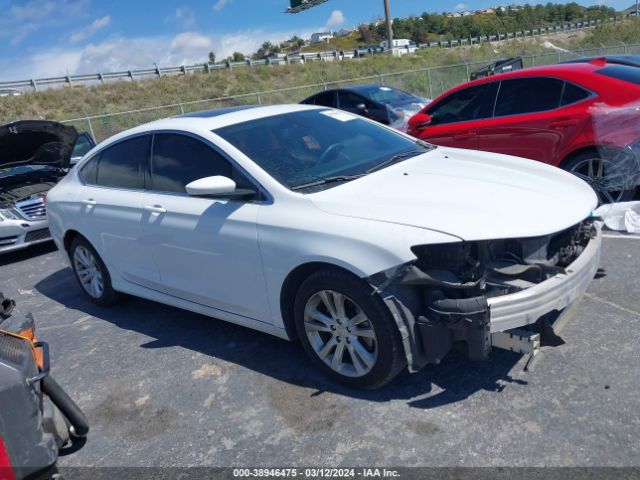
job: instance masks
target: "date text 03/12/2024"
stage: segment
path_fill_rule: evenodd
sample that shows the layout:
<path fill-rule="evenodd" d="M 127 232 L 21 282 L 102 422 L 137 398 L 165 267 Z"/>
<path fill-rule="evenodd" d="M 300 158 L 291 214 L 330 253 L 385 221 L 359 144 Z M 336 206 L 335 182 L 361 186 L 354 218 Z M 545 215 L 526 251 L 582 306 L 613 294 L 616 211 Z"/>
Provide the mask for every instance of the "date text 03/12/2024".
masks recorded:
<path fill-rule="evenodd" d="M 251 478 L 260 477 L 264 478 L 275 477 L 283 477 L 322 478 L 380 478 L 384 477 L 389 478 L 396 478 L 400 476 L 399 472 L 396 470 L 381 468 L 362 468 L 358 469 L 352 468 L 307 468 L 303 469 L 293 468 L 256 468 L 252 469 L 244 468 L 239 469 L 233 469 L 233 476 L 237 478 Z"/>

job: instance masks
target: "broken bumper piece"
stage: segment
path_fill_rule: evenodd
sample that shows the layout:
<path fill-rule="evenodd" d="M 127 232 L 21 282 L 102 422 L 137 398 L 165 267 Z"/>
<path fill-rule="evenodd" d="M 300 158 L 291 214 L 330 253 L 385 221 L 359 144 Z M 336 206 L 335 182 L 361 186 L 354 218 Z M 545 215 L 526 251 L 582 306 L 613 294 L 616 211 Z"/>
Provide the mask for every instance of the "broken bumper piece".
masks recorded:
<path fill-rule="evenodd" d="M 585 243 L 583 249 L 572 262 L 543 281 L 512 293 L 488 295 L 471 285 L 466 291 L 477 293 L 468 296 L 432 294 L 429 286 L 416 286 L 413 277 L 407 275 L 408 267 L 398 271 L 378 288 L 395 318 L 403 339 L 410 371 L 416 371 L 428 364 L 438 364 L 451 349 L 454 344 L 466 344 L 467 355 L 472 361 L 486 358 L 493 347 L 506 349 L 524 354 L 535 354 L 540 345 L 540 336 L 536 331 L 551 312 L 560 312 L 582 296 L 598 270 L 600 258 L 602 237 L 598 229 Z M 418 279 L 424 284 L 434 283 L 434 279 Z"/>
<path fill-rule="evenodd" d="M 566 273 L 559 273 L 543 282 L 520 292 L 487 299 L 490 315 L 490 332 L 499 332 L 535 323 L 541 317 L 547 313 L 554 311 L 559 311 L 565 308 L 583 295 L 598 270 L 600 260 L 602 236 L 599 229 L 597 235 L 591 240 L 580 256 L 566 268 Z"/>

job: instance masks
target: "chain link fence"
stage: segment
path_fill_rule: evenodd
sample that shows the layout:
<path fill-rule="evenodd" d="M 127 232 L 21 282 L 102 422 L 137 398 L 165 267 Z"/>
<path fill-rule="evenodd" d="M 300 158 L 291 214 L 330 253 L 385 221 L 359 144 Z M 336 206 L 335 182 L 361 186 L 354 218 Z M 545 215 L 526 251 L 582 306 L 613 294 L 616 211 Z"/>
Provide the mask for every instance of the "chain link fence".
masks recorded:
<path fill-rule="evenodd" d="M 473 71 L 492 62 L 485 60 L 439 67 L 423 68 L 396 72 L 390 71 L 384 72 L 372 71 L 364 67 L 361 76 L 350 78 L 339 78 L 339 70 L 334 69 L 328 78 L 317 78 L 315 82 L 308 83 L 308 78 L 301 70 L 299 86 L 259 91 L 231 96 L 183 102 L 134 110 L 98 115 L 86 115 L 61 122 L 74 126 L 80 131 L 87 131 L 99 142 L 121 131 L 152 121 L 191 112 L 240 105 L 295 103 L 321 90 L 361 83 L 374 83 L 399 88 L 424 97 L 433 99 L 454 86 L 469 80 Z M 631 54 L 640 54 L 640 44 L 627 45 L 622 43 L 618 45 L 572 51 L 560 51 L 523 57 L 523 65 L 528 67 L 553 64 L 562 61 L 588 56 Z"/>

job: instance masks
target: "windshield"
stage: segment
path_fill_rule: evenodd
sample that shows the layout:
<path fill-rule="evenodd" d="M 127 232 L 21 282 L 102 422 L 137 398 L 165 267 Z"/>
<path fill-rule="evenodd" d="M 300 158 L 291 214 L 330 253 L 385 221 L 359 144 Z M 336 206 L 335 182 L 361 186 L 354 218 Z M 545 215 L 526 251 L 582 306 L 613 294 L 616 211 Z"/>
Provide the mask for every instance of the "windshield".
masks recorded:
<path fill-rule="evenodd" d="M 416 141 L 350 114 L 335 110 L 312 110 L 288 113 L 250 121 L 217 129 L 213 131 L 240 150 L 279 182 L 290 188 L 300 187 L 312 182 L 338 177 L 347 181 L 375 170 L 375 166 L 390 164 L 390 159 L 402 160 L 410 157 L 409 153 L 421 154 L 434 147 L 421 141 Z"/>
<path fill-rule="evenodd" d="M 394 105 L 398 104 L 402 104 L 419 101 L 416 97 L 405 92 L 387 87 L 376 87 L 365 92 L 366 96 L 375 101 L 381 103 Z"/>

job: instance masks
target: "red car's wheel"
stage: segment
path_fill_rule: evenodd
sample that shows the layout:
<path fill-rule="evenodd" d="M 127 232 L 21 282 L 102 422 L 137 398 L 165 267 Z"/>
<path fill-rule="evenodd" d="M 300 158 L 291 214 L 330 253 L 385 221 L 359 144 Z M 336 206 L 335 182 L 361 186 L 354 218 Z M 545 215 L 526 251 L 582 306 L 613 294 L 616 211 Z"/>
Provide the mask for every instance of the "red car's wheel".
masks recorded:
<path fill-rule="evenodd" d="M 606 159 L 601 158 L 596 152 L 585 152 L 569 160 L 563 167 L 566 170 L 582 179 L 592 187 L 598 196 L 600 204 L 607 203 L 612 203 L 632 200 L 635 194 L 636 189 L 623 189 L 614 185 L 621 183 L 616 181 L 616 170 L 612 162 Z"/>

